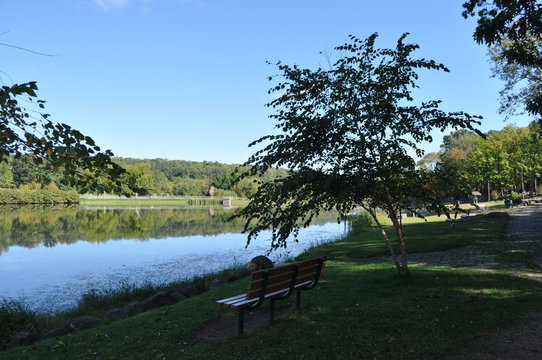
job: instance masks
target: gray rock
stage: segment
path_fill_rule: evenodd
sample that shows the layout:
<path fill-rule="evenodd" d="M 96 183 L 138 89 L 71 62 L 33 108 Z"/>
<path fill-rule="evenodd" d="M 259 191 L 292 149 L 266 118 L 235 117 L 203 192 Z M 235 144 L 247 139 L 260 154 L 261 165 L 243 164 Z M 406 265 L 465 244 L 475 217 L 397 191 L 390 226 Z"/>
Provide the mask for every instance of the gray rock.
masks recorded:
<path fill-rule="evenodd" d="M 69 321 L 66 327 L 68 331 L 73 332 L 71 331 L 76 331 L 95 327 L 101 325 L 103 321 L 102 319 L 94 316 L 82 316 L 73 319 Z"/>
<path fill-rule="evenodd" d="M 26 332 L 22 332 L 22 333 L 17 334 L 11 341 L 7 343 L 7 347 L 10 348 L 19 346 L 28 345 L 33 343 L 38 339 L 32 335 Z"/>
<path fill-rule="evenodd" d="M 143 305 L 145 310 L 156 308 L 168 305 L 170 305 L 174 303 L 174 299 L 165 291 L 161 291 L 146 299 Z"/>
<path fill-rule="evenodd" d="M 110 309 L 107 313 L 106 316 L 108 320 L 114 321 L 126 318 L 128 315 L 126 311 L 124 309 L 120 308 L 112 308 L 114 309 Z"/>
<path fill-rule="evenodd" d="M 57 328 L 49 331 L 42 335 L 41 338 L 52 338 L 61 336 L 69 334 L 69 331 L 65 328 Z"/>
<path fill-rule="evenodd" d="M 202 280 L 198 280 L 192 284 L 199 292 L 200 295 L 202 293 L 206 291 L 205 282 Z"/>
<path fill-rule="evenodd" d="M 219 277 L 212 280 L 209 287 L 211 289 L 215 289 L 223 285 L 228 282 L 228 278 L 226 277 Z"/>
<path fill-rule="evenodd" d="M 143 312 L 145 310 L 142 302 L 135 301 L 130 303 L 124 307 L 124 311 L 129 315 L 132 315 Z"/>
<path fill-rule="evenodd" d="M 274 263 L 267 257 L 262 255 L 254 257 L 247 265 L 246 268 L 252 271 L 270 268 L 274 267 Z"/>
<path fill-rule="evenodd" d="M 197 282 L 193 284 L 186 286 L 178 291 L 180 293 L 187 297 L 192 297 L 190 296 L 198 295 L 205 291 L 205 287 L 203 283 L 203 281 L 199 282 Z"/>
<path fill-rule="evenodd" d="M 174 299 L 175 302 L 179 302 L 184 300 L 188 298 L 180 292 L 173 292 L 169 294 L 170 297 Z"/>

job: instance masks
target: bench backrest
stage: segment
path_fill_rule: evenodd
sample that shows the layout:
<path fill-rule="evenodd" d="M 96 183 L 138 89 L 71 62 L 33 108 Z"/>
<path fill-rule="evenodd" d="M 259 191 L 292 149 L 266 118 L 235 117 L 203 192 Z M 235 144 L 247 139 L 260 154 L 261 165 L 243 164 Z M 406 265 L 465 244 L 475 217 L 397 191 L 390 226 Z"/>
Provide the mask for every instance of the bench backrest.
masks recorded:
<path fill-rule="evenodd" d="M 292 290 L 298 287 L 307 287 L 318 281 L 323 271 L 326 258 L 317 258 L 313 259 L 276 267 L 253 272 L 249 283 L 246 300 L 254 299 L 260 297 L 263 291 L 265 296 L 290 289 Z"/>

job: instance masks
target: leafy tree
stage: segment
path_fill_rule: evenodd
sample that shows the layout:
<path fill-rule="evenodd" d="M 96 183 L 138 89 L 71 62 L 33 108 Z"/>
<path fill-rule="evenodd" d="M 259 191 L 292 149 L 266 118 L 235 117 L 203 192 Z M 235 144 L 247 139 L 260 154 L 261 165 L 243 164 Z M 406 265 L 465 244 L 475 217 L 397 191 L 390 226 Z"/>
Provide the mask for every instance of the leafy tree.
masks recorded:
<path fill-rule="evenodd" d="M 250 198 L 257 190 L 259 186 L 260 182 L 256 177 L 246 177 L 241 179 L 233 186 L 233 190 L 237 196 L 241 197 Z"/>
<path fill-rule="evenodd" d="M 493 71 L 495 75 L 505 81 L 505 87 L 501 94 L 501 111 L 513 113 L 515 107 L 522 103 L 525 110 L 531 114 L 539 117 L 542 122 L 542 81 L 540 77 L 542 66 L 542 3 L 537 0 L 469 0 L 463 4 L 464 10 L 462 14 L 465 18 L 478 15 L 477 25 L 473 37 L 479 43 L 483 43 L 491 47 L 491 57 L 495 64 Z M 515 86 L 524 81 L 527 85 L 516 91 Z"/>
<path fill-rule="evenodd" d="M 439 109 L 440 101 L 433 100 L 416 104 L 412 95 L 420 69 L 449 71 L 445 66 L 431 60 L 411 58 L 411 54 L 419 45 L 404 43 L 407 33 L 400 37 L 395 49 L 375 49 L 376 33 L 363 40 L 350 35 L 351 42 L 334 48 L 343 54 L 327 71 L 321 68 L 314 70 L 277 63 L 283 80 L 268 91 L 278 96 L 266 105 L 275 111 L 270 117 L 275 120 L 279 134 L 265 136 L 253 142 L 250 147 L 263 142 L 268 144 L 251 156 L 245 164 L 253 167 L 245 176 L 260 174 L 273 167 L 289 168 L 289 176 L 263 183 L 239 215 L 246 218 L 245 230 L 248 234 L 248 241 L 265 229 L 272 229 L 272 248 L 286 246 L 289 234 L 297 235 L 300 227 L 306 226 L 323 210 L 335 209 L 343 215 L 359 204 L 370 213 L 382 233 L 399 274 L 408 275 L 407 249 L 400 216 L 402 208 L 418 212 L 422 206 L 440 211 L 445 210 L 437 201 L 427 172 L 417 169 L 409 151 L 424 156 L 419 143 L 432 140 L 430 133 L 434 127 L 443 131 L 448 127 L 473 129 L 477 117 L 461 112 L 447 113 Z M 377 215 L 376 208 L 381 209 L 390 219 L 394 227 L 399 256 Z"/>
<path fill-rule="evenodd" d="M 537 66 L 524 64 L 517 62 L 509 62 L 506 56 L 506 50 L 513 46 L 513 43 L 508 40 L 504 40 L 500 45 L 490 48 L 489 54 L 493 64 L 492 71 L 494 76 L 500 79 L 505 83 L 504 87 L 500 92 L 500 105 L 499 112 L 509 116 L 527 112 L 532 115 L 542 115 L 542 65 Z M 542 36 L 530 36 L 530 41 L 539 53 L 539 56 L 542 60 Z"/>
<path fill-rule="evenodd" d="M 126 172 L 122 177 L 123 183 L 127 188 L 125 188 L 124 193 L 128 195 L 134 194 L 143 195 L 149 195 L 153 192 L 155 184 L 154 179 L 151 173 L 149 164 L 144 162 L 132 165 L 125 166 Z"/>
<path fill-rule="evenodd" d="M 11 188 L 15 186 L 12 169 L 11 165 L 6 162 L 0 162 L 0 188 Z"/>
<path fill-rule="evenodd" d="M 33 161 L 39 164 L 45 160 L 56 169 L 63 168 L 71 186 L 78 186 L 81 193 L 89 190 L 98 191 L 114 191 L 119 189 L 120 185 L 119 177 L 123 171 L 121 167 L 111 161 L 112 153 L 108 150 L 103 153 L 91 138 L 65 124 L 51 122 L 48 114 L 42 113 L 45 102 L 38 99 L 36 94 L 37 86 L 35 82 L 0 87 L 0 160 L 6 161 L 10 155 L 20 156 L 31 153 Z M 97 179 L 101 177 L 109 180 L 105 183 L 98 184 Z"/>

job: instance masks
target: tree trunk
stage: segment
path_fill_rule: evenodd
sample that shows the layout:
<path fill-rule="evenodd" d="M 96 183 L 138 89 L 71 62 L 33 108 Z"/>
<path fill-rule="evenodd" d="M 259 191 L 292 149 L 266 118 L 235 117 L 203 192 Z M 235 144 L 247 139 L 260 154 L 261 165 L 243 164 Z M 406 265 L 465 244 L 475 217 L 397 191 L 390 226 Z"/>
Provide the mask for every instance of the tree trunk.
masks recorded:
<path fill-rule="evenodd" d="M 402 268 L 398 269 L 401 276 L 409 276 L 408 262 L 408 258 L 406 248 L 406 244 L 405 242 L 401 224 L 400 223 L 395 212 L 390 212 L 389 215 L 390 219 L 391 219 L 396 232 L 397 240 L 399 244 L 400 248 L 400 262 Z"/>
<path fill-rule="evenodd" d="M 396 255 L 390 240 L 386 232 L 381 224 L 378 219 L 374 210 L 369 207 L 362 206 L 372 217 L 374 220 L 381 233 L 384 238 L 387 247 L 398 272 L 401 274 L 402 267 Z"/>

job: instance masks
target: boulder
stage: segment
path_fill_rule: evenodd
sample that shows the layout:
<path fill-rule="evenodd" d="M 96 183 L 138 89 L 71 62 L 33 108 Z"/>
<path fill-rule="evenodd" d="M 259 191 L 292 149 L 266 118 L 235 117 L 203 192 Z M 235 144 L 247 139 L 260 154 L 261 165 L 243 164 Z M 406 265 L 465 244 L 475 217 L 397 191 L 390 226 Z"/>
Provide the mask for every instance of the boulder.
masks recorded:
<path fill-rule="evenodd" d="M 106 314 L 106 318 L 111 321 L 114 321 L 126 318 L 128 315 L 126 311 L 124 309 L 120 308 L 112 308 L 114 309 L 110 309 Z"/>
<path fill-rule="evenodd" d="M 205 291 L 205 286 L 203 282 L 204 281 L 199 281 L 192 284 L 186 286 L 178 291 L 180 293 L 187 297 L 192 297 L 190 296 L 198 295 Z"/>
<path fill-rule="evenodd" d="M 165 291 L 161 291 L 151 296 L 145 300 L 143 305 L 145 310 L 147 310 L 164 306 L 173 304 L 175 302 L 173 298 Z"/>
<path fill-rule="evenodd" d="M 274 263 L 268 257 L 261 255 L 253 258 L 246 266 L 248 270 L 252 271 L 270 268 L 274 267 Z"/>
<path fill-rule="evenodd" d="M 188 298 L 186 296 L 179 292 L 173 292 L 168 295 L 176 302 L 179 302 L 184 300 Z"/>
<path fill-rule="evenodd" d="M 145 310 L 144 307 L 143 303 L 136 301 L 130 303 L 124 307 L 124 311 L 128 314 L 126 315 L 132 315 L 143 312 Z"/>
<path fill-rule="evenodd" d="M 61 336 L 69 334 L 69 333 L 68 329 L 64 328 L 58 328 L 50 330 L 41 336 L 41 338 L 52 338 Z"/>
<path fill-rule="evenodd" d="M 17 334 L 11 341 L 7 343 L 7 348 L 17 347 L 18 346 L 29 345 L 33 343 L 38 339 L 29 333 L 25 332 L 21 333 Z"/>
<path fill-rule="evenodd" d="M 66 327 L 68 331 L 73 332 L 71 331 L 76 331 L 95 327 L 101 325 L 103 321 L 102 319 L 94 316 L 82 316 L 73 319 L 69 321 Z"/>
<path fill-rule="evenodd" d="M 205 282 L 202 280 L 197 280 L 199 281 L 195 281 L 192 285 L 198 290 L 200 294 L 204 292 L 205 292 L 206 288 L 205 286 Z"/>
<path fill-rule="evenodd" d="M 219 277 L 212 280 L 209 286 L 210 289 L 215 289 L 223 285 L 228 282 L 228 278 L 226 277 Z"/>

